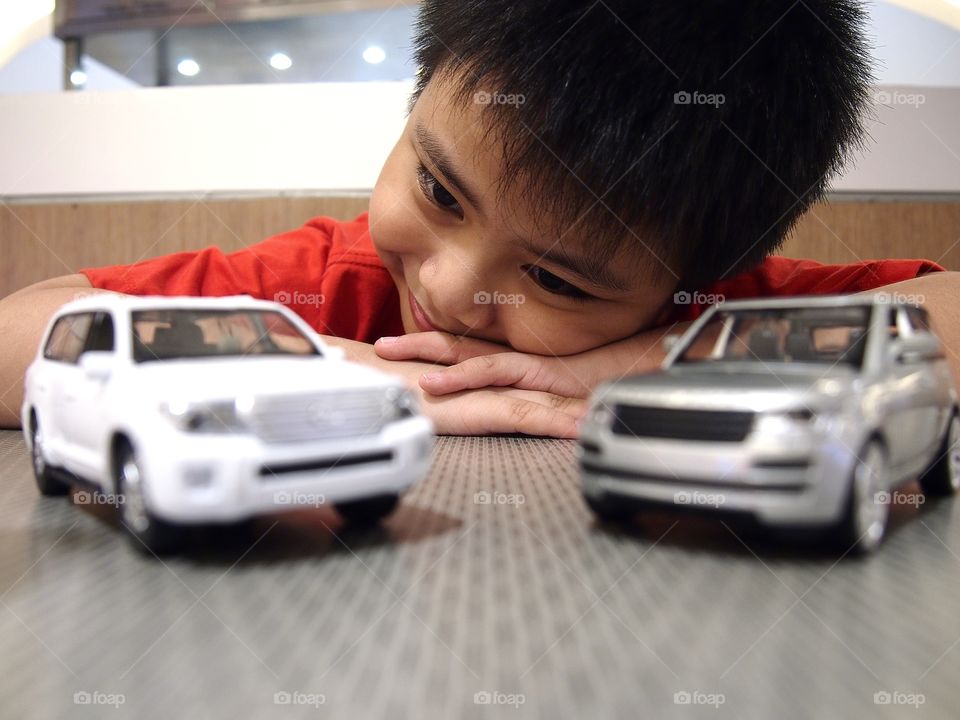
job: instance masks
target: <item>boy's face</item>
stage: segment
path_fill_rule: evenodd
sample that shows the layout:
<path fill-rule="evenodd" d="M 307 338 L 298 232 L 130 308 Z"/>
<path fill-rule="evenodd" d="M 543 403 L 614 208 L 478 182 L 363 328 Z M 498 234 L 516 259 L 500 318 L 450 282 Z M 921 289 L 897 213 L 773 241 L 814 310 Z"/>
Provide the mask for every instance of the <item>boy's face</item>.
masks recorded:
<path fill-rule="evenodd" d="M 517 351 L 553 355 L 575 354 L 634 334 L 654 324 L 674 290 L 671 274 L 655 282 L 639 280 L 652 274 L 644 271 L 643 262 L 657 262 L 650 256 L 621 250 L 611 263 L 596 269 L 609 276 L 602 285 L 577 274 L 588 271 L 591 258 L 589 226 L 584 222 L 566 232 L 526 208 L 515 193 L 507 193 L 504 201 L 496 202 L 502 164 L 499 152 L 484 136 L 481 104 L 454 105 L 449 83 L 432 81 L 424 90 L 411 113 L 403 134 L 384 165 L 370 203 L 370 232 L 377 251 L 399 289 L 404 330 L 408 333 L 434 329 L 509 345 Z"/>

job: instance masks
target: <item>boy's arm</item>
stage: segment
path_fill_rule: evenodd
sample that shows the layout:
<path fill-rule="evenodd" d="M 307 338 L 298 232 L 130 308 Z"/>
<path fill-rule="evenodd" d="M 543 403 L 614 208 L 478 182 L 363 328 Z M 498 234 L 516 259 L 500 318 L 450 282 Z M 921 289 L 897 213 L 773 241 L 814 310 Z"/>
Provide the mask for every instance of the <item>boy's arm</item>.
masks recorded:
<path fill-rule="evenodd" d="M 505 386 L 550 392 L 568 397 L 585 398 L 599 382 L 657 368 L 663 360 L 662 340 L 667 334 L 682 333 L 691 323 L 681 323 L 672 326 L 643 332 L 632 337 L 575 355 L 556 357 L 518 353 L 505 346 L 439 332 L 413 333 L 386 343 L 381 340 L 374 346 L 381 357 L 395 360 L 418 359 L 446 363 L 451 366 L 433 372 L 435 377 L 421 377 L 419 385 L 429 393 L 440 395 L 465 389 L 489 386 Z M 960 388 L 960 308 L 956 300 L 960 295 L 960 272 L 937 272 L 872 289 L 862 294 L 883 292 L 900 296 L 912 296 L 928 310 L 933 329 L 944 345 L 955 380 Z"/>
<path fill-rule="evenodd" d="M 23 380 L 27 368 L 34 358 L 42 335 L 51 316 L 63 304 L 76 298 L 78 292 L 101 292 L 93 289 L 85 276 L 80 273 L 46 280 L 24 288 L 0 300 L 0 335 L 5 347 L 0 356 L 0 428 L 18 428 L 20 424 L 20 411 L 23 395 Z"/>

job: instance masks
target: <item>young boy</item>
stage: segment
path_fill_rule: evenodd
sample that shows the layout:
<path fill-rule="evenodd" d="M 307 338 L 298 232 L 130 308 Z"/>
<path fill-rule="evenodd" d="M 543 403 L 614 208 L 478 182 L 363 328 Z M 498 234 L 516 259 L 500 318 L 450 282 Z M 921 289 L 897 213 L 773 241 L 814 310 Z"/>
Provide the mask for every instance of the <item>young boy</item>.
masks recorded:
<path fill-rule="evenodd" d="M 17 388 L 4 397 L 0 424 L 16 426 L 22 377 L 49 314 L 83 287 L 137 294 L 250 295 L 287 302 L 351 359 L 403 374 L 442 434 L 508 432 L 573 437 L 590 389 L 600 381 L 651 368 L 661 360 L 660 338 L 697 315 L 704 301 L 724 297 L 865 291 L 882 287 L 924 295 L 938 332 L 951 350 L 960 347 L 949 302 L 958 285 L 956 276 L 927 261 L 882 261 L 835 267 L 768 256 L 811 203 L 823 197 L 828 179 L 860 143 L 870 77 L 862 31 L 863 9 L 852 0 L 734 2 L 473 0 L 458 3 L 426 0 L 418 27 L 415 56 L 422 68 L 405 131 L 387 160 L 373 192 L 368 215 L 346 224 L 319 217 L 302 228 L 227 256 L 217 249 L 167 256 L 130 266 L 95 269 L 33 285 L 0 302 L 0 329 L 13 347 L 0 366 L 2 386 Z"/>

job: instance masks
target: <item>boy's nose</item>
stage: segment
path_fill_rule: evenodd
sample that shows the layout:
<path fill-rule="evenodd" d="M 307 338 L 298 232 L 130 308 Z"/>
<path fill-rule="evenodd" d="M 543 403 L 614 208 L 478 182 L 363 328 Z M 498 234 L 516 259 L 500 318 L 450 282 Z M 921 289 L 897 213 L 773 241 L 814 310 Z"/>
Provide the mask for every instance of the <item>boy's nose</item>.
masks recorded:
<path fill-rule="evenodd" d="M 483 303 L 484 293 L 480 277 L 476 270 L 462 258 L 450 255 L 444 258 L 432 258 L 422 264 L 420 269 L 419 278 L 427 296 L 426 300 L 438 316 L 434 320 L 453 331 L 465 332 L 469 329 L 487 329 L 494 321 L 495 307 L 489 303 Z"/>

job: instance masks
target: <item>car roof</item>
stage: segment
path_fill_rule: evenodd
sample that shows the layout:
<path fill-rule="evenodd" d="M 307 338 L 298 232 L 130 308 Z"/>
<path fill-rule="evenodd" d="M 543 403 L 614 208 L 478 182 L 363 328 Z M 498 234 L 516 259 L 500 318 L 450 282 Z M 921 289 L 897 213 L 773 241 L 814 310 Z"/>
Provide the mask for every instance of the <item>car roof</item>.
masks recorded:
<path fill-rule="evenodd" d="M 915 307 L 914 305 L 891 298 L 889 294 L 880 292 L 872 295 L 837 295 L 815 296 L 794 296 L 770 298 L 760 298 L 725 301 L 713 306 L 720 310 L 741 310 L 826 308 L 841 307 L 871 307 L 879 305 L 894 307 Z"/>
<path fill-rule="evenodd" d="M 58 310 L 58 315 L 80 312 L 111 310 L 120 311 L 182 309 L 210 310 L 215 309 L 234 309 L 276 311 L 286 308 L 282 305 L 271 301 L 256 299 L 248 295 L 240 295 L 216 297 L 168 296 L 135 296 L 112 293 L 91 293 L 66 304 Z"/>

